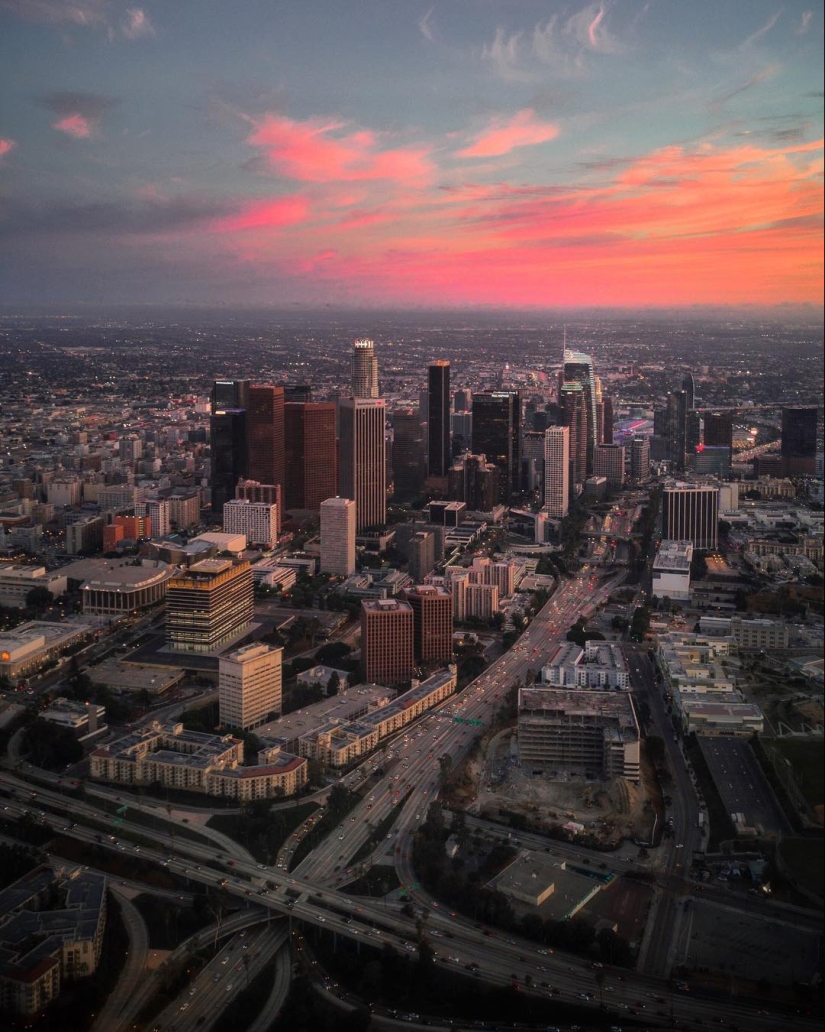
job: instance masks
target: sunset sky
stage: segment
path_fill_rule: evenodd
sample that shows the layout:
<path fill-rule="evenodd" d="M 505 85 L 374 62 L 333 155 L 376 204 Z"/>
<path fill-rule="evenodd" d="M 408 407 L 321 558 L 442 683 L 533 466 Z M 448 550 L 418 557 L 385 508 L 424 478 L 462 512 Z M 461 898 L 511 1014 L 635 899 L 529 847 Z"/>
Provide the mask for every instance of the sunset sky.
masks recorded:
<path fill-rule="evenodd" d="M 608 0 L 590 4 L 499 0 L 33 0 L 0 0 L 0 302 L 177 302 L 292 305 L 556 307 L 816 303 L 823 298 L 823 9 L 811 0 Z"/>

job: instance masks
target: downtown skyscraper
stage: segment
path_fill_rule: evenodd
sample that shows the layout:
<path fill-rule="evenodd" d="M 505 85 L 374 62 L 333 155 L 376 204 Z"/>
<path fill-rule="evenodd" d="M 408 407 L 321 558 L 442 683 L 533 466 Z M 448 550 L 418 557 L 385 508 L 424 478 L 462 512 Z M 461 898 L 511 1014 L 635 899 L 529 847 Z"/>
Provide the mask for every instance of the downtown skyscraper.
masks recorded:
<path fill-rule="evenodd" d="M 427 476 L 433 478 L 447 478 L 451 463 L 450 382 L 450 363 L 445 360 L 438 360 L 431 363 L 428 370 L 428 433 Z"/>
<path fill-rule="evenodd" d="M 379 395 L 378 369 L 374 343 L 371 339 L 359 339 L 354 342 L 351 364 L 351 374 L 352 396 L 358 398 L 377 399 Z"/>
<path fill-rule="evenodd" d="M 520 493 L 521 467 L 521 404 L 519 391 L 494 391 L 473 393 L 473 428 L 472 433 L 473 453 L 485 455 L 487 460 L 498 468 L 500 476 L 499 497 L 501 504 L 508 504 L 512 497 Z"/>
<path fill-rule="evenodd" d="M 544 435 L 544 507 L 548 515 L 554 519 L 561 519 L 568 515 L 569 507 L 570 471 L 570 429 L 566 426 L 555 426 L 547 429 Z"/>
<path fill-rule="evenodd" d="M 211 468 L 211 505 L 213 513 L 222 514 L 224 504 L 234 498 L 236 481 L 248 475 L 249 455 L 247 433 L 248 410 L 250 398 L 250 384 L 248 380 L 225 380 L 214 381 L 211 396 L 210 436 Z"/>
<path fill-rule="evenodd" d="M 387 475 L 385 432 L 386 408 L 384 400 L 354 397 L 339 399 L 339 494 L 356 502 L 356 524 L 358 532 L 384 525 L 386 521 Z"/>
<path fill-rule="evenodd" d="M 563 384 L 576 382 L 581 384 L 584 397 L 584 402 L 586 425 L 584 429 L 585 437 L 585 453 L 586 475 L 592 474 L 595 446 L 599 441 L 598 396 L 599 392 L 592 357 L 586 354 L 565 349 L 561 379 Z"/>

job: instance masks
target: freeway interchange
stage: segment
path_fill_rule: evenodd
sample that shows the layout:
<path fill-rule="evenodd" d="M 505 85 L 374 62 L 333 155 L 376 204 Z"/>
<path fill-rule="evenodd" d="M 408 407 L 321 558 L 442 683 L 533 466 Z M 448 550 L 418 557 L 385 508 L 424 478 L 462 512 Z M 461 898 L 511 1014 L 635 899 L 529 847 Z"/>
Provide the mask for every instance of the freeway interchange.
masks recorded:
<path fill-rule="evenodd" d="M 673 794 L 677 834 L 663 845 L 658 871 L 671 890 L 658 896 L 639 963 L 644 973 L 604 968 L 599 992 L 591 965 L 580 957 L 544 949 L 520 936 L 483 929 L 416 888 L 411 859 L 414 832 L 438 793 L 443 757 L 457 766 L 492 722 L 507 690 L 540 666 L 571 625 L 603 603 L 624 574 L 603 573 L 595 564 L 586 564 L 578 574 L 560 584 L 553 597 L 534 618 L 515 645 L 476 680 L 399 734 L 385 749 L 385 773 L 367 789 L 354 811 L 293 870 L 256 863 L 245 850 L 231 842 L 200 842 L 174 834 L 157 807 L 159 830 L 153 831 L 124 817 L 118 828 L 120 842 L 102 841 L 102 845 L 158 862 L 191 883 L 221 887 L 250 906 L 305 922 L 353 940 L 417 953 L 415 921 L 395 906 L 350 898 L 340 884 L 354 857 L 370 840 L 374 828 L 394 813 L 392 828 L 373 851 L 380 855 L 390 850 L 400 882 L 428 916 L 426 928 L 439 964 L 461 968 L 492 984 L 508 985 L 517 980 L 523 990 L 587 1008 L 599 1008 L 600 999 L 617 1020 L 633 1011 L 650 1026 L 678 1021 L 699 1026 L 720 1018 L 760 1032 L 788 1019 L 760 1011 L 748 1002 L 711 1000 L 693 993 L 673 993 L 667 981 L 682 895 L 690 892 L 681 858 L 692 852 L 695 797 L 680 756 L 671 756 L 677 777 Z M 33 786 L 18 773 L 3 773 L 2 792 L 13 795 L 6 808 L 10 817 L 35 806 L 44 809 L 39 819 L 54 830 L 89 843 L 100 843 L 99 824 L 112 819 L 95 804 L 95 795 L 71 802 L 71 821 L 66 818 L 66 800 L 59 789 L 43 786 L 60 781 L 39 771 L 36 803 L 26 799 Z M 647 656 L 634 651 L 629 660 L 635 688 L 648 689 Z M 374 759 L 342 780 L 352 787 L 378 765 Z M 131 808 L 153 809 L 126 794 L 119 786 L 118 791 Z M 218 978 L 207 993 L 213 1008 L 219 1006 Z M 193 1000 L 192 1015 L 184 1014 L 186 1025 L 202 1013 Z M 795 1025 L 803 1028 L 814 1023 L 802 1018 Z M 654 707 L 654 722 L 665 719 Z M 169 1027 L 169 1014 L 160 1027 Z"/>

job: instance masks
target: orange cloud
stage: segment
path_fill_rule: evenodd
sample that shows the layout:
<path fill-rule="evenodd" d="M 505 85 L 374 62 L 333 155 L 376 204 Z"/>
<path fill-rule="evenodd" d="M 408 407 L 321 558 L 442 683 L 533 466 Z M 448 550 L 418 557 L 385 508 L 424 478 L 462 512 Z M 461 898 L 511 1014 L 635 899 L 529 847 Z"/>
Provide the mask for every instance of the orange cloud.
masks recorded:
<path fill-rule="evenodd" d="M 536 119 L 533 109 L 523 109 L 506 122 L 495 122 L 486 130 L 477 136 L 475 142 L 457 153 L 458 157 L 470 158 L 498 156 L 507 154 L 517 148 L 537 145 L 556 138 L 559 134 L 558 126 Z"/>
<path fill-rule="evenodd" d="M 16 146 L 16 141 L 6 138 L 0 138 L 0 161 Z"/>
<path fill-rule="evenodd" d="M 93 134 L 93 126 L 90 120 L 78 113 L 74 113 L 63 118 L 52 124 L 52 128 L 62 132 L 76 139 L 89 139 Z"/>
<path fill-rule="evenodd" d="M 433 172 L 427 147 L 408 147 L 381 150 L 375 133 L 365 130 L 341 134 L 345 123 L 319 120 L 296 121 L 282 116 L 268 115 L 258 122 L 247 142 L 264 150 L 274 168 L 288 177 L 302 181 L 319 183 L 349 181 L 385 180 L 409 184 L 428 182 Z"/>
<path fill-rule="evenodd" d="M 310 210 L 308 199 L 300 195 L 292 195 L 272 201 L 254 202 L 236 214 L 215 221 L 212 226 L 219 232 L 231 233 L 253 229 L 272 229 L 295 225 L 305 220 Z"/>

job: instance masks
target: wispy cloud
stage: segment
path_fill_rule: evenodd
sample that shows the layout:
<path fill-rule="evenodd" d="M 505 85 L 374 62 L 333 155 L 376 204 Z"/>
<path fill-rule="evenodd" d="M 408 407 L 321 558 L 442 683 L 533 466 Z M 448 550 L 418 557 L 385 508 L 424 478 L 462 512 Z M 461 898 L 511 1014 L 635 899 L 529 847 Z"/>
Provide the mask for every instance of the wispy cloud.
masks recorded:
<path fill-rule="evenodd" d="M 427 147 L 400 147 L 383 149 L 377 135 L 370 130 L 348 131 L 346 123 L 336 120 L 314 119 L 299 121 L 275 114 L 268 114 L 259 119 L 248 119 L 255 128 L 247 142 L 260 149 L 267 155 L 270 165 L 284 176 L 304 182 L 353 182 L 373 180 L 386 180 L 411 185 L 428 181 L 433 171 Z"/>
<path fill-rule="evenodd" d="M 740 45 L 740 49 L 745 49 L 749 47 L 762 37 L 771 31 L 777 23 L 783 13 L 783 9 L 779 8 L 761 27 L 744 39 Z"/>
<path fill-rule="evenodd" d="M 0 162 L 17 146 L 16 141 L 8 138 L 0 138 Z"/>
<path fill-rule="evenodd" d="M 148 15 L 143 8 L 121 6 L 118 0 L 0 0 L 0 12 L 6 12 L 22 20 L 53 26 L 62 30 L 72 27 L 94 29 L 104 32 L 110 40 L 120 36 L 134 40 L 154 35 L 154 29 Z"/>
<path fill-rule="evenodd" d="M 500 78 L 513 81 L 531 81 L 545 78 L 549 65 L 554 75 L 579 75 L 589 54 L 614 55 L 627 53 L 631 46 L 618 35 L 611 23 L 613 4 L 606 0 L 589 4 L 569 16 L 554 12 L 545 22 L 536 23 L 530 32 L 510 31 L 502 26 L 497 27 L 493 40 L 482 48 L 480 57 L 490 63 Z"/>
<path fill-rule="evenodd" d="M 527 80 L 534 76 L 523 67 L 522 40 L 523 32 L 508 33 L 506 29 L 500 26 L 496 30 L 492 41 L 481 48 L 481 59 L 489 62 L 498 76 L 507 80 Z"/>
<path fill-rule="evenodd" d="M 456 153 L 458 157 L 467 158 L 493 157 L 507 154 L 517 148 L 537 145 L 551 140 L 558 136 L 559 132 L 558 126 L 536 119 L 533 109 L 523 109 L 508 120 L 496 120 L 476 136 L 475 142 Z"/>
<path fill-rule="evenodd" d="M 102 120 L 106 113 L 120 102 L 115 98 L 101 95 L 76 92 L 52 92 L 40 98 L 40 103 L 59 118 L 52 124 L 53 128 L 76 139 L 87 139 L 97 134 Z"/>
<path fill-rule="evenodd" d="M 806 10 L 801 15 L 800 22 L 796 30 L 795 30 L 798 35 L 806 34 L 811 26 L 814 16 L 814 12 L 810 10 Z"/>
<path fill-rule="evenodd" d="M 433 18 L 434 12 L 434 7 L 430 7 L 418 21 L 418 28 L 424 38 L 431 42 L 435 40 L 435 34 Z"/>
<path fill-rule="evenodd" d="M 754 74 L 745 81 L 715 97 L 709 102 L 708 107 L 710 111 L 716 112 L 722 108 L 728 101 L 760 84 L 773 79 L 780 70 L 780 66 L 776 64 L 770 64 Z"/>
<path fill-rule="evenodd" d="M 144 9 L 140 8 L 127 8 L 120 22 L 121 33 L 127 38 L 132 40 L 155 35 L 155 29 Z"/>

